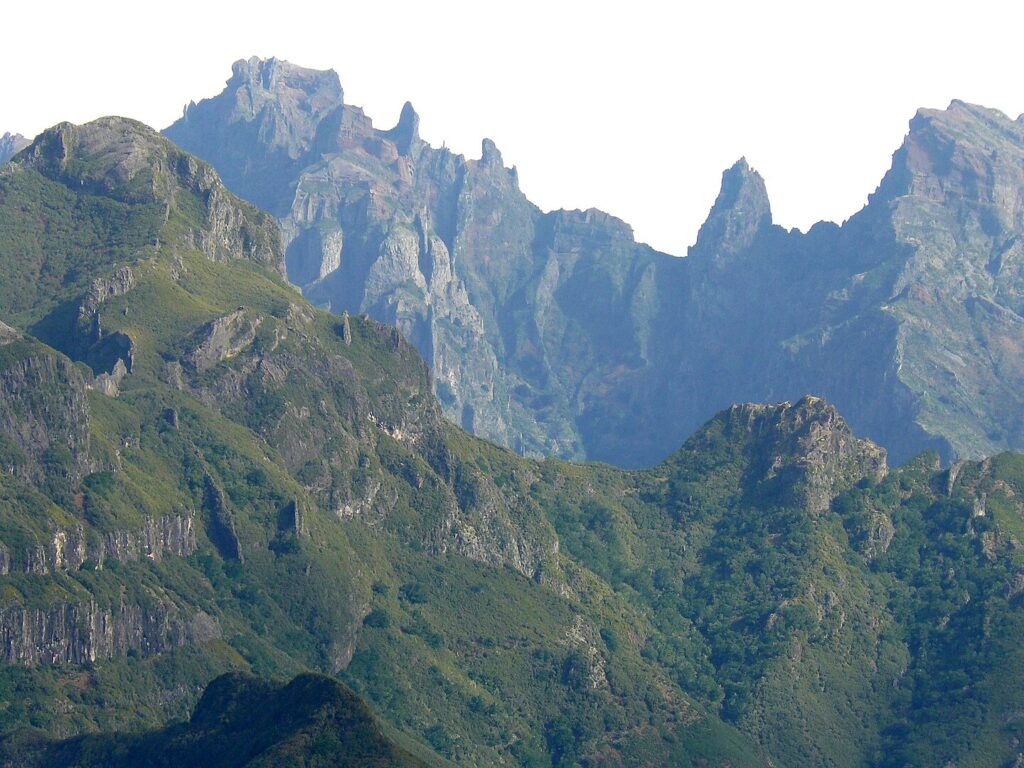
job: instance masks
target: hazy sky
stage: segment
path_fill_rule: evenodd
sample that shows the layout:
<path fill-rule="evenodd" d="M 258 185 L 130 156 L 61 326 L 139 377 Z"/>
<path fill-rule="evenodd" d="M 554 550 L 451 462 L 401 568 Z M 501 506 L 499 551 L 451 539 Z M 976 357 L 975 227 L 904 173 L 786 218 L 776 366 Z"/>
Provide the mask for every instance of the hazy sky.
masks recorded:
<path fill-rule="evenodd" d="M 523 189 L 543 209 L 600 207 L 632 223 L 638 238 L 673 253 L 685 253 L 714 199 L 722 171 L 743 155 L 765 176 L 777 223 L 804 228 L 819 219 L 843 220 L 860 208 L 880 179 L 918 106 L 945 107 L 953 97 L 997 108 L 1014 117 L 1024 110 L 1020 38 L 1024 7 L 1014 2 L 728 2 L 681 3 L 572 1 L 380 2 L 230 2 L 175 0 L 159 2 L 20 3 L 0 10 L 0 69 L 3 78 L 0 129 L 31 135 L 60 120 L 83 122 L 103 114 L 124 114 L 162 129 L 179 116 L 184 103 L 219 93 L 235 59 L 273 55 L 308 67 L 336 69 L 350 103 L 363 106 L 379 128 L 393 125 L 405 100 L 412 101 L 420 115 L 422 137 L 477 158 L 482 137 L 494 138 L 508 165 L 517 164 Z"/>

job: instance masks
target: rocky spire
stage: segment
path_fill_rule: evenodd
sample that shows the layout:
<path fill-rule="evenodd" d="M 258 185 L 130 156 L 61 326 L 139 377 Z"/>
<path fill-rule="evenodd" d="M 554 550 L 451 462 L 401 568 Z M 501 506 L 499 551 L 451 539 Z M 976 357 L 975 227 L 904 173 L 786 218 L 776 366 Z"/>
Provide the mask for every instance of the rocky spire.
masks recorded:
<path fill-rule="evenodd" d="M 488 138 L 484 138 L 482 142 L 482 152 L 480 161 L 480 165 L 486 167 L 503 167 L 503 159 L 501 154 L 494 141 Z"/>
<path fill-rule="evenodd" d="M 698 236 L 694 253 L 711 257 L 721 257 L 739 253 L 750 246 L 759 232 L 772 224 L 770 204 L 762 176 L 749 166 L 744 157 L 723 173 L 720 192 Z"/>
<path fill-rule="evenodd" d="M 420 120 L 411 103 L 407 101 L 403 106 L 399 120 L 395 127 L 388 132 L 388 137 L 395 142 L 400 154 L 404 156 L 411 155 L 420 142 L 419 133 L 419 124 Z"/>

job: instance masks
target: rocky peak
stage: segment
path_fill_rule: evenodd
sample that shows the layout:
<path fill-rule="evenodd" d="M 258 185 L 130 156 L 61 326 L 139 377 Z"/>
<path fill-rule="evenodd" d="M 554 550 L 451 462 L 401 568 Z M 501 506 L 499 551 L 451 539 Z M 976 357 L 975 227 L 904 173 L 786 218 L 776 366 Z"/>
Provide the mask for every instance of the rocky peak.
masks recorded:
<path fill-rule="evenodd" d="M 920 109 L 910 122 L 907 138 L 894 155 L 892 167 L 883 180 L 877 194 L 884 200 L 890 201 L 902 196 L 913 196 L 944 204 L 957 204 L 962 201 L 996 205 L 1008 213 L 1017 213 L 1017 191 L 1024 179 L 1021 161 L 1024 156 L 1024 125 L 995 110 L 954 100 L 946 110 Z"/>
<path fill-rule="evenodd" d="M 212 167 L 181 150 L 152 129 L 136 121 L 120 117 L 105 117 L 80 126 L 62 123 L 43 132 L 16 160 L 17 165 L 64 184 L 77 193 L 107 197 L 128 204 L 158 204 L 165 207 L 165 222 L 180 211 L 186 231 L 180 244 L 199 250 L 215 261 L 246 259 L 266 264 L 283 273 L 284 268 L 279 229 L 272 218 L 243 202 L 229 193 Z M 203 219 L 197 222 L 194 218 L 195 207 L 205 211 Z M 186 198 L 194 199 L 194 206 L 185 202 Z"/>
<path fill-rule="evenodd" d="M 186 150 L 214 160 L 218 171 L 233 191 L 245 190 L 246 199 L 264 209 L 281 215 L 291 205 L 291 193 L 278 188 L 275 183 L 282 176 L 287 176 L 319 149 L 336 145 L 341 134 L 352 128 L 344 123 L 360 122 L 358 110 L 344 107 L 343 91 L 336 72 L 306 69 L 282 60 L 253 58 L 234 62 L 231 76 L 221 94 L 188 106 L 182 118 L 166 129 L 165 135 Z"/>
<path fill-rule="evenodd" d="M 420 119 L 410 102 L 406 102 L 403 106 L 399 120 L 395 127 L 386 134 L 396 145 L 400 154 L 404 156 L 410 155 L 420 145 L 419 130 Z"/>
<path fill-rule="evenodd" d="M 19 162 L 55 180 L 74 182 L 76 186 L 91 192 L 120 197 L 126 196 L 128 186 L 132 184 L 131 197 L 145 197 L 148 203 L 159 193 L 152 184 L 132 185 L 140 173 L 152 170 L 158 155 L 173 149 L 166 141 L 142 123 L 119 117 L 105 117 L 80 126 L 65 122 L 44 131 L 33 143 Z"/>
<path fill-rule="evenodd" d="M 22 149 L 30 144 L 30 141 L 23 136 L 19 134 L 4 133 L 0 138 L 0 163 L 6 162 L 18 152 Z"/>
<path fill-rule="evenodd" d="M 482 152 L 480 161 L 480 165 L 484 167 L 494 167 L 503 168 L 504 166 L 502 155 L 494 141 L 485 137 L 482 141 Z"/>
<path fill-rule="evenodd" d="M 749 166 L 745 158 L 741 159 L 723 173 L 720 191 L 706 221 L 700 230 L 693 253 L 717 259 L 741 252 L 750 246 L 760 231 L 771 225 L 772 220 L 769 200 L 763 178 Z"/>
<path fill-rule="evenodd" d="M 273 99 L 286 107 L 297 107 L 311 113 L 317 113 L 325 108 L 333 108 L 342 104 L 344 95 L 340 80 L 334 70 L 319 70 L 307 69 L 273 57 L 266 59 L 252 57 L 247 60 L 236 61 L 232 66 L 232 76 L 227 83 L 228 88 L 249 96 L 249 102 L 240 97 L 237 102 L 240 106 L 247 105 L 250 116 L 254 116 Z"/>
<path fill-rule="evenodd" d="M 818 515 L 826 511 L 835 495 L 863 479 L 881 480 L 887 473 L 886 451 L 868 440 L 857 438 L 835 407 L 818 397 L 806 396 L 794 404 L 789 402 L 772 405 L 748 404 L 733 406 L 720 417 L 727 436 L 744 444 L 751 459 L 751 475 L 763 492 L 781 492 L 785 500 L 805 506 L 811 514 Z"/>

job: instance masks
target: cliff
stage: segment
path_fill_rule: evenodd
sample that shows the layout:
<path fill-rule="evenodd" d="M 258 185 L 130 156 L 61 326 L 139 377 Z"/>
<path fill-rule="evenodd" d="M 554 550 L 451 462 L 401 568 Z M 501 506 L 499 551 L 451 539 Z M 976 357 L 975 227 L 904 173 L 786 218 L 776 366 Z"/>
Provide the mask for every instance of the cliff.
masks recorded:
<path fill-rule="evenodd" d="M 624 638 L 630 621 L 650 629 L 646 618 L 583 565 L 563 553 L 544 495 L 566 485 L 573 471 L 534 464 L 463 433 L 443 419 L 427 366 L 401 333 L 361 315 L 337 317 L 315 309 L 284 281 L 257 237 L 242 249 L 205 247 L 225 220 L 240 237 L 248 226 L 276 226 L 224 192 L 225 216 L 211 216 L 206 194 L 220 184 L 214 173 L 131 121 L 104 119 L 95 125 L 55 127 L 0 172 L 0 230 L 23 234 L 0 240 L 2 354 L 5 463 L 0 474 L 0 688 L 23 691 L 0 718 L 0 733 L 9 736 L 33 721 L 55 736 L 115 728 L 160 726 L 195 705 L 204 685 L 223 672 L 250 669 L 264 676 L 310 669 L 343 676 L 423 753 L 465 764 L 520 764 L 528 755 L 621 753 L 626 762 L 723 758 L 737 765 L 756 765 L 748 740 L 675 685 L 658 688 L 661 673 L 633 639 L 610 650 L 600 630 L 611 620 Z M 631 242 L 623 224 L 589 213 L 560 216 L 550 236 L 563 247 L 589 232 L 591 220 L 612 231 L 608 248 Z M 473 195 L 506 194 L 514 179 L 488 146 Z M 567 712 L 574 718 L 614 717 L 619 724 L 573 736 L 558 723 Z M 633 687 L 610 699 L 619 660 L 648 693 L 649 707 Z M 440 280 L 454 261 L 437 234 L 425 240 L 436 258 L 430 276 Z M 395 227 L 387 253 L 396 269 L 410 267 L 402 227 Z M 415 121 L 408 110 L 393 140 L 415 155 Z M 513 652 L 493 670 L 490 653 L 499 647 Z M 637 705 L 652 729 L 634 734 Z M 580 498 L 568 495 L 557 507 L 572 510 Z"/>
<path fill-rule="evenodd" d="M 432 147 L 419 138 L 417 113 L 406 103 L 394 128 L 380 131 L 360 109 L 346 104 L 336 74 L 304 69 L 283 61 L 253 59 L 237 62 L 223 94 L 191 106 L 165 135 L 214 163 L 232 189 L 277 215 L 285 232 L 289 278 L 313 301 L 336 312 L 365 313 L 398 327 L 433 368 L 435 390 L 449 419 L 476 433 L 528 454 L 586 455 L 585 438 L 573 412 L 598 410 L 590 403 L 607 384 L 601 379 L 620 369 L 623 361 L 608 349 L 619 342 L 635 346 L 646 343 L 650 329 L 628 318 L 637 290 L 650 291 L 650 272 L 645 265 L 661 256 L 634 243 L 630 228 L 600 212 L 541 213 L 519 190 L 516 169 L 507 169 L 494 142 L 484 140 L 478 161 Z M 599 291 L 594 305 L 577 301 L 578 290 L 585 286 Z M 580 250 L 608 264 L 578 263 Z M 645 365 L 637 358 L 627 364 L 631 372 Z"/>
<path fill-rule="evenodd" d="M 337 312 L 365 313 L 400 328 L 433 368 L 435 391 L 452 422 L 522 453 L 598 459 L 624 466 L 649 466 L 660 460 L 710 417 L 732 403 L 796 400 L 808 391 L 834 402 L 859 431 L 885 446 L 897 465 L 923 450 L 938 450 L 945 461 L 1019 447 L 1023 436 L 1015 351 L 1021 344 L 1018 267 L 1020 164 L 1024 152 L 1020 124 L 994 111 L 955 102 L 946 110 L 924 110 L 912 121 L 906 141 L 870 204 L 841 226 L 822 223 L 803 233 L 774 226 L 764 180 L 743 159 L 723 174 L 722 189 L 687 259 L 670 258 L 635 243 L 627 225 L 599 211 L 542 213 L 526 199 L 493 142 L 485 141 L 478 161 L 431 147 L 418 137 L 419 117 L 407 103 L 395 128 L 380 131 L 359 108 L 347 105 L 337 76 L 273 60 L 238 61 L 223 93 L 191 107 L 165 134 L 218 167 L 233 190 L 279 216 L 285 231 L 289 277 L 313 302 Z"/>

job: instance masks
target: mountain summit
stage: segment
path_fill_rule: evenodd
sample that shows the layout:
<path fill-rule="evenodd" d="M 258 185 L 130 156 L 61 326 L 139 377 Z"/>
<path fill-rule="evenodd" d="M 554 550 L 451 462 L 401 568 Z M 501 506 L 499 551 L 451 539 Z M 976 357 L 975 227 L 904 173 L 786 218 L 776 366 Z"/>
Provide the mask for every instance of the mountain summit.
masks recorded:
<path fill-rule="evenodd" d="M 237 62 L 223 94 L 191 107 L 165 134 L 188 150 L 210 159 L 233 189 L 280 217 L 287 240 L 288 275 L 310 299 L 337 312 L 366 313 L 397 326 L 433 366 L 436 388 L 448 417 L 481 435 L 527 453 L 583 457 L 588 453 L 574 413 L 600 407 L 590 391 L 622 364 L 608 345 L 644 346 L 647 329 L 632 328 L 628 319 L 633 294 L 645 274 L 645 263 L 665 257 L 633 242 L 630 230 L 606 215 L 580 212 L 544 214 L 527 200 L 493 140 L 484 139 L 478 161 L 429 146 L 418 137 L 419 117 L 407 103 L 395 128 L 378 130 L 360 108 L 345 104 L 334 73 L 309 71 L 277 60 Z M 594 302 L 561 301 L 562 294 L 576 298 L 586 285 L 594 291 Z M 643 365 L 639 357 L 628 364 L 631 370 Z M 579 252 L 589 256 L 577 265 Z"/>
<path fill-rule="evenodd" d="M 729 255 L 749 248 L 758 234 L 772 224 L 770 205 L 764 181 L 760 174 L 749 166 L 745 158 L 741 159 L 723 174 L 720 192 L 704 224 L 699 232 L 693 255 L 705 253 L 714 258 L 724 258 Z"/>
<path fill-rule="evenodd" d="M 525 198 L 493 143 L 485 140 L 479 161 L 428 146 L 417 136 L 418 117 L 408 104 L 392 130 L 378 131 L 360 109 L 345 104 L 336 76 L 270 60 L 238 62 L 224 92 L 191 108 L 166 134 L 220 169 L 231 189 L 278 215 L 285 231 L 289 277 L 311 300 L 336 312 L 366 313 L 399 327 L 433 367 L 435 388 L 449 418 L 482 436 L 527 453 L 606 460 L 624 466 L 652 465 L 713 414 L 735 402 L 794 400 L 811 391 L 836 403 L 857 430 L 886 446 L 897 464 L 928 448 L 950 460 L 1024 445 L 1024 280 L 1022 276 L 1024 127 L 998 112 L 954 101 L 946 110 L 919 111 L 889 171 L 866 207 L 841 226 L 822 222 L 804 234 L 774 226 L 763 178 L 742 159 L 723 174 L 721 191 L 687 259 L 674 258 L 634 243 L 629 227 L 601 211 L 542 213 Z"/>

